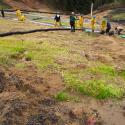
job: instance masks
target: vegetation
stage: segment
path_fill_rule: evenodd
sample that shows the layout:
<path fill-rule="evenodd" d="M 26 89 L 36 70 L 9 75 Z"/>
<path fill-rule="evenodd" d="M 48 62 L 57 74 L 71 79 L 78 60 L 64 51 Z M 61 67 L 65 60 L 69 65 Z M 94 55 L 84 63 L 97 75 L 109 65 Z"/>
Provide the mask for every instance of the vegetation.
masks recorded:
<path fill-rule="evenodd" d="M 99 79 L 101 80 L 95 79 L 93 79 L 84 81 L 80 80 L 78 76 L 77 75 L 70 72 L 69 72 L 65 74 L 64 77 L 65 81 L 67 84 L 67 88 L 71 90 L 73 89 L 74 90 L 79 93 L 84 94 L 82 95 L 87 95 L 95 97 L 98 99 L 113 98 L 119 98 L 123 97 L 124 93 L 124 89 L 117 86 L 112 85 L 114 84 L 105 83 L 108 82 L 104 79 Z M 107 71 L 106 71 L 109 75 L 111 73 Z"/>
<path fill-rule="evenodd" d="M 56 99 L 59 101 L 67 101 L 71 98 L 70 97 L 66 92 L 61 92 L 57 93 L 57 95 L 55 96 L 55 100 Z"/>
<path fill-rule="evenodd" d="M 114 63 L 106 64 L 111 57 L 110 57 L 109 53 L 113 53 L 114 51 L 108 49 L 106 52 L 102 49 L 97 50 L 96 44 L 100 47 L 107 47 L 107 42 L 110 43 L 109 37 L 102 38 L 101 41 L 97 41 L 97 37 L 92 35 L 81 32 L 76 32 L 75 35 L 65 31 L 65 32 L 50 32 L 31 34 L 23 35 L 23 37 L 20 35 L 16 36 L 12 36 L 4 38 L 1 38 L 0 43 L 0 65 L 12 66 L 21 69 L 25 68 L 29 65 L 33 65 L 41 71 L 48 71 L 58 72 L 65 84 L 64 88 L 59 93 L 55 94 L 55 98 L 60 101 L 77 100 L 81 96 L 90 96 L 98 99 L 117 98 L 123 98 L 125 91 L 124 87 L 125 79 L 125 69 L 118 71 L 114 68 Z M 14 22 L 9 21 L 9 27 L 8 31 L 14 28 L 23 26 L 23 31 L 32 26 L 31 24 Z M 100 58 L 94 57 L 94 50 L 97 53 L 101 53 L 109 57 L 103 60 L 99 60 Z M 7 20 L 0 20 L 4 22 L 2 27 L 7 26 Z M 121 54 L 121 49 L 117 51 Z M 5 28 L 1 28 L 1 30 L 5 30 Z M 121 48 L 120 44 L 117 45 Z M 102 62 L 106 60 L 106 63 Z M 77 97 L 72 97 L 74 95 Z M 27 27 L 24 26 L 27 25 Z M 33 28 L 36 26 L 32 27 Z"/>
<path fill-rule="evenodd" d="M 94 2 L 94 8 L 96 9 L 101 6 L 105 4 L 108 4 L 114 2 L 120 2 L 124 3 L 125 1 L 123 0 L 44 0 L 47 4 L 49 3 L 50 5 L 56 7 L 56 8 L 68 11 L 77 11 L 84 12 L 84 14 L 89 13 L 90 11 L 91 3 Z"/>
<path fill-rule="evenodd" d="M 77 93 L 79 96 L 79 94 L 91 96 L 99 99 L 114 98 L 119 98 L 123 97 L 124 93 L 124 87 L 119 85 L 117 85 L 116 79 L 120 79 L 124 81 L 125 77 L 124 78 L 125 72 L 125 71 L 123 71 L 119 72 L 115 70 L 113 66 L 102 64 L 104 63 L 96 62 L 88 62 L 92 64 L 87 68 L 83 69 L 75 68 L 68 68 L 70 65 L 70 61 L 76 63 L 76 64 L 80 62 L 85 62 L 85 59 L 81 56 L 77 54 L 70 54 L 70 48 L 68 47 L 60 47 L 60 42 L 51 44 L 50 42 L 46 41 L 40 42 L 28 41 L 24 41 L 23 43 L 20 41 L 10 40 L 12 39 L 4 40 L 4 39 L 0 41 L 0 64 L 5 65 L 11 66 L 15 66 L 17 68 L 26 68 L 27 63 L 26 65 L 25 61 L 29 61 L 31 62 L 40 69 L 43 70 L 53 68 L 61 73 L 65 83 L 66 87 L 65 92 L 63 91 L 58 93 L 55 97 L 57 100 L 61 101 L 76 100 L 70 97 L 66 92 L 68 92 L 67 91 L 72 93 L 73 91 Z M 65 57 L 65 62 L 66 60 L 68 61 L 69 59 L 69 62 L 60 64 L 56 62 L 57 58 L 62 56 Z M 84 77 L 88 77 L 86 76 L 91 76 L 90 79 L 85 80 Z"/>
<path fill-rule="evenodd" d="M 0 0 L 0 9 L 3 9 L 1 8 L 6 9 L 10 9 L 11 7 L 3 2 L 3 0 Z"/>

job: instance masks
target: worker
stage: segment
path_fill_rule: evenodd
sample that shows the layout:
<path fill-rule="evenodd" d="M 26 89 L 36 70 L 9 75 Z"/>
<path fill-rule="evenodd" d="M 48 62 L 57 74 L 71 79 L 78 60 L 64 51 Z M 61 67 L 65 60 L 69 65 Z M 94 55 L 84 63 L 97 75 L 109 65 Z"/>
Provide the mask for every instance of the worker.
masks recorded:
<path fill-rule="evenodd" d="M 3 8 L 1 10 L 1 14 L 4 19 L 5 15 Z"/>
<path fill-rule="evenodd" d="M 19 21 L 20 21 L 24 22 L 26 19 L 27 18 L 23 15 L 21 15 Z"/>
<path fill-rule="evenodd" d="M 59 14 L 59 12 L 56 13 L 58 14 L 56 14 L 54 19 L 55 21 L 55 26 L 59 26 L 60 28 L 61 24 L 61 18 Z"/>
<path fill-rule="evenodd" d="M 95 29 L 96 18 L 94 15 L 91 20 L 91 27 L 93 33 Z"/>
<path fill-rule="evenodd" d="M 107 22 L 106 19 L 103 18 L 102 22 L 101 20 L 101 34 L 104 34 L 106 31 L 107 26 Z"/>
<path fill-rule="evenodd" d="M 79 28 L 80 24 L 79 26 L 79 16 L 77 14 L 75 17 L 75 27 Z"/>
<path fill-rule="evenodd" d="M 20 10 L 19 9 L 16 11 L 16 15 L 18 19 L 19 21 L 22 14 Z"/>
<path fill-rule="evenodd" d="M 79 18 L 79 25 L 82 30 L 83 30 L 83 24 L 84 20 L 82 15 L 80 15 Z"/>
<path fill-rule="evenodd" d="M 107 23 L 106 34 L 109 34 L 111 29 L 111 24 L 108 20 Z"/>
<path fill-rule="evenodd" d="M 75 14 L 76 13 L 72 12 L 70 18 L 70 20 L 71 32 L 75 32 L 75 20 L 76 22 Z"/>
<path fill-rule="evenodd" d="M 122 26 L 117 26 L 115 29 L 116 33 L 119 35 L 121 35 L 121 32 L 124 30 Z"/>

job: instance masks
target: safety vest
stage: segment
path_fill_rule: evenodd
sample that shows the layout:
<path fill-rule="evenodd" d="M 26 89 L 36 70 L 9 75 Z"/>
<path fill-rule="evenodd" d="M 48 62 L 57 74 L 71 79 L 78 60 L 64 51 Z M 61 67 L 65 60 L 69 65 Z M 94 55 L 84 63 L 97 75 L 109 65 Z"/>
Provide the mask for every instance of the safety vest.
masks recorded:
<path fill-rule="evenodd" d="M 83 25 L 83 21 L 84 21 L 82 16 L 80 16 L 79 19 L 79 24 L 82 25 Z"/>
<path fill-rule="evenodd" d="M 26 19 L 24 15 L 20 16 L 20 21 L 25 21 Z"/>
<path fill-rule="evenodd" d="M 107 25 L 107 21 L 106 20 L 102 20 L 101 24 L 101 28 L 104 30 L 105 29 Z"/>
<path fill-rule="evenodd" d="M 93 17 L 91 20 L 91 25 L 95 25 L 96 21 L 95 17 L 94 19 Z"/>
<path fill-rule="evenodd" d="M 20 10 L 17 10 L 16 13 L 17 17 L 20 17 L 22 14 Z"/>

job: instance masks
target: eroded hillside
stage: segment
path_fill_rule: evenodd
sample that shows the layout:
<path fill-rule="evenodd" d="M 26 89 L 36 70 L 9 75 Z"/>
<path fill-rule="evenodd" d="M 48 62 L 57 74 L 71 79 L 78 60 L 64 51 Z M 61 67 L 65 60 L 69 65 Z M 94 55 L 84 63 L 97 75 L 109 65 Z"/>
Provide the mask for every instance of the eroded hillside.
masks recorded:
<path fill-rule="evenodd" d="M 31 10 L 35 9 L 47 11 L 49 10 L 48 6 L 42 1 L 36 0 L 3 0 L 3 2 L 4 2 L 8 5 L 15 9 L 18 9 L 16 8 L 27 10 L 25 9 Z"/>

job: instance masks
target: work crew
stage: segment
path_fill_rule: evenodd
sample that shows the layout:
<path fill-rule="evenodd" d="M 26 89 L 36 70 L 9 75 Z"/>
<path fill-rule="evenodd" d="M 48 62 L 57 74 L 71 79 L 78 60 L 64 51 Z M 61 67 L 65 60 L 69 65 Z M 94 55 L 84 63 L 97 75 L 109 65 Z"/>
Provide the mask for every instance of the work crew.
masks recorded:
<path fill-rule="evenodd" d="M 55 26 L 59 26 L 60 28 L 61 24 L 61 15 L 60 17 L 59 12 L 56 13 L 58 14 L 56 14 L 54 19 L 55 21 Z"/>
<path fill-rule="evenodd" d="M 96 18 L 94 15 L 91 20 L 91 27 L 93 33 L 95 29 Z"/>
<path fill-rule="evenodd" d="M 26 18 L 19 9 L 16 11 L 16 15 L 18 19 L 18 21 L 24 22 L 26 19 Z"/>
<path fill-rule="evenodd" d="M 76 22 L 75 14 L 76 13 L 72 12 L 70 18 L 70 20 L 71 32 L 75 32 L 75 20 Z"/>
<path fill-rule="evenodd" d="M 1 14 L 4 19 L 5 15 L 3 8 L 1 10 Z"/>

